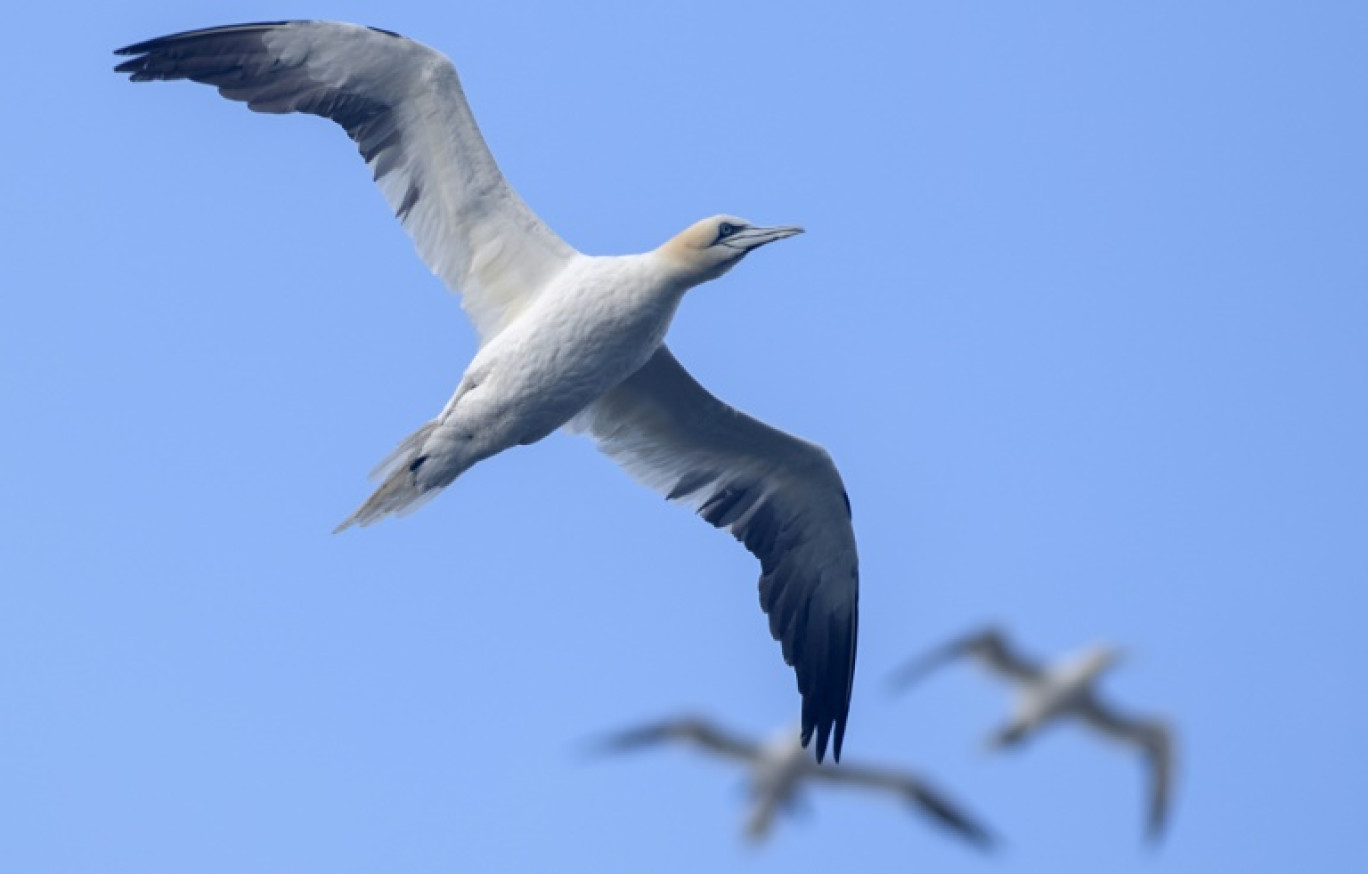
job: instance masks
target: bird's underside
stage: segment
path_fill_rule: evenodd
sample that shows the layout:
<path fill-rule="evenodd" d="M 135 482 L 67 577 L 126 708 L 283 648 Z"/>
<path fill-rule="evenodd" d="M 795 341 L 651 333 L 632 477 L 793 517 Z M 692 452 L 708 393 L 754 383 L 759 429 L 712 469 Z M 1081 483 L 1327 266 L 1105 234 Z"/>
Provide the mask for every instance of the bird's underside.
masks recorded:
<path fill-rule="evenodd" d="M 732 532 L 761 562 L 760 601 L 802 692 L 802 738 L 815 738 L 818 761 L 830 742 L 838 759 L 849 709 L 858 623 L 858 562 L 848 503 L 838 472 L 823 449 L 763 424 L 720 402 L 697 383 L 660 342 L 674 310 L 667 297 L 724 274 L 748 252 L 801 231 L 794 227 L 757 227 L 736 217 L 718 216 L 698 222 L 653 252 L 621 259 L 648 270 L 639 291 L 654 309 L 636 334 L 629 332 L 582 409 L 556 413 L 542 434 L 569 418 L 568 429 L 586 433 L 642 483 L 696 509 L 709 523 Z M 604 282 L 569 291 L 556 284 L 584 258 L 543 223 L 503 178 L 478 129 L 451 61 L 432 49 L 387 31 L 332 22 L 273 22 L 212 28 L 152 39 L 117 51 L 130 57 L 116 68 L 136 81 L 187 79 L 215 86 L 223 96 L 265 113 L 311 113 L 337 122 L 356 143 L 390 207 L 414 240 L 420 257 L 457 294 L 481 337 L 481 349 L 463 381 L 464 386 L 486 353 L 493 357 L 553 295 L 576 293 L 586 309 L 603 308 L 608 322 L 619 323 L 626 295 Z M 471 464 L 518 441 L 496 441 L 443 468 L 432 440 L 484 440 L 485 428 L 443 429 L 439 417 L 400 446 L 379 490 L 353 520 L 365 523 L 428 499 Z M 493 400 L 509 403 L 526 399 L 513 395 Z"/>

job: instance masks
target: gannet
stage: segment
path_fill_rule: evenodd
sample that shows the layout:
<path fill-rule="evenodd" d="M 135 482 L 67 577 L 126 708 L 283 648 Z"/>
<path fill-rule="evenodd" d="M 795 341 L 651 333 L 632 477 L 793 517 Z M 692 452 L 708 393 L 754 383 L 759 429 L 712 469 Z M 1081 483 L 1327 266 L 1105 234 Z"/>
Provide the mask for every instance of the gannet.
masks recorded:
<path fill-rule="evenodd" d="M 615 257 L 586 256 L 573 249 L 542 222 L 506 182 L 478 130 L 451 60 L 431 48 L 387 31 L 342 23 L 295 21 L 214 27 L 157 38 L 116 50 L 132 57 L 115 68 L 135 81 L 186 79 L 217 86 L 221 95 L 267 113 L 305 112 L 333 120 L 355 141 L 389 205 L 415 242 L 419 255 L 461 300 L 479 336 L 479 347 L 443 411 L 400 444 L 373 474 L 382 484 L 337 530 L 413 510 L 476 463 L 513 446 L 537 442 L 559 428 L 588 435 L 635 478 L 730 532 L 761 560 L 760 601 L 802 694 L 802 742 L 816 735 L 816 758 L 821 762 L 831 736 L 838 761 L 849 708 L 857 638 L 858 562 L 848 500 L 838 471 L 824 449 L 766 425 L 722 403 L 692 379 L 662 342 L 684 291 L 723 275 L 754 249 L 803 232 L 794 226 L 763 227 L 727 214 L 699 220 L 650 253 Z"/>
<path fill-rule="evenodd" d="M 796 807 L 805 782 L 881 790 L 901 797 L 933 821 L 983 849 L 991 848 L 994 840 L 989 830 L 919 776 L 897 770 L 846 763 L 834 767 L 812 762 L 804 754 L 799 731 L 788 726 L 764 743 L 755 743 L 741 738 L 705 719 L 688 716 L 652 723 L 612 734 L 596 745 L 604 752 L 624 752 L 667 742 L 689 743 L 709 753 L 747 765 L 753 802 L 745 824 L 745 836 L 754 842 L 767 838 L 777 813 Z"/>
<path fill-rule="evenodd" d="M 1165 825 L 1174 766 L 1173 732 L 1163 720 L 1127 718 L 1101 702 L 1094 687 L 1100 674 L 1116 664 L 1122 655 L 1119 649 L 1098 644 L 1068 656 L 1046 668 L 1016 653 L 1000 630 L 987 629 L 959 638 L 899 668 L 891 677 L 893 687 L 906 686 L 934 668 L 962 655 L 974 658 L 989 671 L 1015 684 L 1019 690 L 1013 713 L 1006 724 L 987 739 L 990 747 L 999 748 L 1015 745 L 1057 720 L 1072 716 L 1114 740 L 1137 747 L 1145 754 L 1150 775 L 1150 785 L 1147 836 L 1151 841 L 1159 839 Z"/>

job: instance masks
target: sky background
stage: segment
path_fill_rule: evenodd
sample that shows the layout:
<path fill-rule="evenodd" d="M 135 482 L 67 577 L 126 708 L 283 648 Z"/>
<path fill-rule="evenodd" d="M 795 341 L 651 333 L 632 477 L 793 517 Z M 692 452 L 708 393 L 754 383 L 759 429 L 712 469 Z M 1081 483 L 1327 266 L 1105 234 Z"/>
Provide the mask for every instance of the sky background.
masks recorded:
<path fill-rule="evenodd" d="M 234 3 L 18 4 L 7 13 L 0 337 L 0 445 L 0 869 L 7 872 L 770 871 L 1339 871 L 1362 860 L 1368 547 L 1368 106 L 1368 6 L 1358 2 L 706 3 Z M 186 28 L 286 17 L 338 18 L 394 29 L 450 54 L 500 166 L 533 208 L 570 243 L 588 254 L 646 251 L 699 217 L 723 211 L 809 229 L 687 296 L 669 338 L 679 358 L 720 398 L 829 448 L 848 484 L 862 556 L 860 656 L 845 757 L 921 771 L 992 824 L 1006 846 L 985 858 L 882 799 L 826 792 L 758 850 L 739 841 L 744 799 L 739 774 L 681 749 L 597 762 L 582 752 L 600 732 L 688 710 L 764 735 L 797 718 L 798 694 L 756 604 L 757 563 L 729 538 L 635 484 L 584 440 L 559 434 L 483 463 L 414 516 L 335 536 L 328 532 L 369 494 L 369 469 L 444 404 L 475 345 L 457 301 L 425 270 L 342 132 L 317 118 L 257 116 L 195 84 L 132 85 L 112 72 L 114 47 Z M 1136 758 L 1064 726 L 1010 756 L 981 750 L 1008 705 L 1000 687 L 968 666 L 946 670 L 902 698 L 884 693 L 888 671 L 924 648 L 991 620 L 1043 658 L 1107 639 L 1129 651 L 1102 689 L 1127 710 L 1166 715 L 1179 728 L 1181 768 L 1169 836 L 1155 852 L 1142 848 L 1142 772 Z"/>

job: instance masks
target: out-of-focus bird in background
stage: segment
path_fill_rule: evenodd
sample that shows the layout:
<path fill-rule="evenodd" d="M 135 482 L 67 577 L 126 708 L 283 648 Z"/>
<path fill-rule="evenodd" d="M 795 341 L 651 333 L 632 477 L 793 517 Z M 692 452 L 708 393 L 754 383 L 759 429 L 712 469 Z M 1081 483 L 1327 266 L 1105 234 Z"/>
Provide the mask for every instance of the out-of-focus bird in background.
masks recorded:
<path fill-rule="evenodd" d="M 751 841 L 761 841 L 770 834 L 777 813 L 796 808 L 804 788 L 817 785 L 865 789 L 884 793 L 906 802 L 937 825 L 981 849 L 990 849 L 996 842 L 991 832 L 975 817 L 920 776 L 902 770 L 847 762 L 837 766 L 814 763 L 804 754 L 797 727 L 786 727 L 764 742 L 749 741 L 703 718 L 685 716 L 651 723 L 617 732 L 597 741 L 592 748 L 597 752 L 620 753 L 671 743 L 693 746 L 711 755 L 730 760 L 747 768 L 753 804 L 745 821 L 745 834 Z"/>
<path fill-rule="evenodd" d="M 991 748 L 1013 747 L 1058 720 L 1073 718 L 1111 739 L 1138 748 L 1146 758 L 1150 785 L 1146 836 L 1153 842 L 1161 836 L 1166 824 L 1174 775 L 1174 736 L 1171 728 L 1164 720 L 1129 718 L 1102 701 L 1095 689 L 1099 676 L 1120 661 L 1121 651 L 1115 647 L 1098 644 L 1064 657 L 1046 667 L 1016 652 L 1002 631 L 990 627 L 958 638 L 901 666 L 890 676 L 890 684 L 897 689 L 905 688 L 939 666 L 960 658 L 972 658 L 990 672 L 1018 687 L 1014 708 L 1007 722 L 987 739 Z"/>

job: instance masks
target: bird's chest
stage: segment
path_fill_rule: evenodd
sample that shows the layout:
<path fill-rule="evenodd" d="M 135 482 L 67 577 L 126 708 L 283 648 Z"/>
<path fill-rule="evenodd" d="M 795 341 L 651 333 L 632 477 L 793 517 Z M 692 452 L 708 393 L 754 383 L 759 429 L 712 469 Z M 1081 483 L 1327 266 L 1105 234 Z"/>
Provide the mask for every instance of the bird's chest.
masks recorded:
<path fill-rule="evenodd" d="M 573 390 L 577 386 L 605 391 L 645 363 L 664 339 L 675 310 L 674 303 L 615 289 L 589 288 L 551 300 L 536 316 L 535 327 L 519 345 L 518 355 L 538 378 L 559 391 Z"/>
<path fill-rule="evenodd" d="M 520 419 L 527 417 L 525 440 L 540 439 L 643 365 L 662 343 L 679 300 L 664 295 L 644 293 L 641 289 L 590 281 L 539 300 L 500 341 L 485 364 L 489 377 L 502 385 L 501 395 L 510 402 L 505 415 Z"/>
<path fill-rule="evenodd" d="M 1020 709 L 1025 715 L 1038 720 L 1047 718 L 1070 709 L 1081 696 L 1085 688 L 1075 677 L 1053 677 L 1022 693 Z"/>
<path fill-rule="evenodd" d="M 542 323 L 550 342 L 535 342 L 535 347 L 544 351 L 548 368 L 567 377 L 577 374 L 591 376 L 621 371 L 623 377 L 645 362 L 663 340 L 675 310 L 674 302 L 621 290 L 605 291 L 595 289 L 568 296 L 548 307 Z"/>

